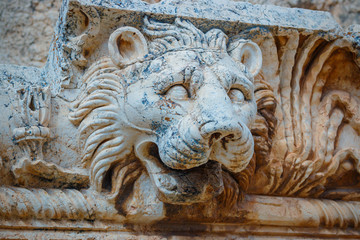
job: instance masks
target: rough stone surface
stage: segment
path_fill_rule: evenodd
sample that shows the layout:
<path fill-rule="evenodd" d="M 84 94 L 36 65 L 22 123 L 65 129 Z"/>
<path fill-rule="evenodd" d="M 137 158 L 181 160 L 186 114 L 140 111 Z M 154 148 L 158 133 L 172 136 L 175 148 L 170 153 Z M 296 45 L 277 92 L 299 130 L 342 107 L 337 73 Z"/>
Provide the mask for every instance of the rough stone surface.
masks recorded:
<path fill-rule="evenodd" d="M 47 57 L 49 44 L 51 40 L 61 3 L 61 0 L 4 0 L 0 2 L 0 37 L 1 41 L 0 50 L 0 63 L 4 64 L 8 63 L 27 66 L 42 67 L 45 63 Z M 354 0 L 286 0 L 247 0 L 245 1 L 254 4 L 265 4 L 296 8 L 304 8 L 313 10 L 326 11 L 330 12 L 338 23 L 345 28 L 354 24 L 360 24 L 360 1 Z M 155 3 L 160 1 L 151 0 L 149 3 Z"/>
<path fill-rule="evenodd" d="M 5 64 L 9 63 L 14 64 L 27 66 L 42 67 L 46 60 L 56 21 L 58 18 L 58 13 L 60 8 L 61 2 L 60 0 L 14 0 L 2 0 L 0 3 L 0 40 L 1 44 L 0 51 L 0 63 Z"/>
<path fill-rule="evenodd" d="M 360 2 L 356 0 L 283 0 L 244 0 L 253 4 L 269 4 L 286 7 L 297 8 L 303 8 L 312 10 L 323 11 L 327 11 L 331 13 L 339 24 L 340 24 L 345 28 L 351 25 L 360 23 Z"/>
<path fill-rule="evenodd" d="M 360 84 L 360 58 L 359 25 L 344 31 L 328 13 L 301 9 L 258 5 L 240 2 L 208 0 L 190 1 L 163 1 L 157 4 L 148 4 L 139 0 L 126 1 L 64 0 L 46 64 L 43 68 L 0 64 L 0 239 L 18 239 L 51 238 L 113 239 L 117 237 L 154 239 L 184 237 L 235 238 L 246 237 L 262 239 L 270 235 L 277 238 L 325 237 L 356 238 L 360 236 Z"/>

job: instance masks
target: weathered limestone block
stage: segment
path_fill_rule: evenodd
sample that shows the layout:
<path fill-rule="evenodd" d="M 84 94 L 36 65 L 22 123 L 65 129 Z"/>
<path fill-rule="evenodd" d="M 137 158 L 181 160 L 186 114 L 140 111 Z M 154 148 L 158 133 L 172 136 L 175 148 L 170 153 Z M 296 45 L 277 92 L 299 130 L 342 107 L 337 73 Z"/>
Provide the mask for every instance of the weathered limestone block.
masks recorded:
<path fill-rule="evenodd" d="M 327 13 L 226 1 L 167 1 L 151 4 L 138 0 L 124 2 L 110 1 L 70 0 L 63 3 L 46 66 L 42 69 L 2 65 L 0 73 L 1 128 L 0 137 L 0 238 L 51 238 L 46 234 L 54 234 L 55 238 L 111 239 L 132 237 L 191 236 L 211 237 L 270 236 L 358 237 L 360 213 L 359 193 L 360 175 L 359 52 L 359 30 L 357 26 L 345 33 Z"/>

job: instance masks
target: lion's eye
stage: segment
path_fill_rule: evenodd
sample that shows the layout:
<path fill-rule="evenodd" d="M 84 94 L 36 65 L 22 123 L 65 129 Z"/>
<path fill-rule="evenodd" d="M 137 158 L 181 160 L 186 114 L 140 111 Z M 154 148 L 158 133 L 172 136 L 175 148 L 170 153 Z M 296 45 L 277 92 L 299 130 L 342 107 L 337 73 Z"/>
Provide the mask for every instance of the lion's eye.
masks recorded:
<path fill-rule="evenodd" d="M 232 88 L 234 89 L 231 89 L 228 93 L 229 98 L 233 101 L 232 102 L 236 103 L 240 103 L 244 102 L 245 98 L 243 92 L 238 89 Z"/>
<path fill-rule="evenodd" d="M 180 85 L 175 85 L 168 90 L 166 94 L 168 96 L 172 99 L 177 100 L 187 100 L 189 97 L 188 93 L 184 86 Z"/>

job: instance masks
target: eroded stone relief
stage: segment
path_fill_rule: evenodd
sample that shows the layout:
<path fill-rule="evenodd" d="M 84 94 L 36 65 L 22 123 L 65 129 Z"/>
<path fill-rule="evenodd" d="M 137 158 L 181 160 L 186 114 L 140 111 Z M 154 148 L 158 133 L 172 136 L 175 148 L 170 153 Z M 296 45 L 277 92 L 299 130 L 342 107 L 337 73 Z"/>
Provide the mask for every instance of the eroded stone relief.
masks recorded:
<path fill-rule="evenodd" d="M 358 199 L 358 194 L 355 190 L 358 181 L 356 176 L 359 172 L 359 97 L 358 85 L 350 80 L 354 75 L 359 76 L 359 64 L 357 56 L 349 53 L 354 46 L 344 39 L 336 39 L 325 42 L 318 37 L 310 37 L 300 42 L 302 35 L 294 34 L 288 37 L 272 38 L 266 41 L 271 41 L 274 47 L 276 41 L 283 41 L 285 52 L 278 52 L 278 63 L 280 67 L 279 82 L 281 87 L 276 95 L 279 108 L 275 115 L 279 123 L 273 141 L 273 145 L 265 164 L 256 171 L 253 191 L 262 194 L 271 194 L 287 196 L 314 197 L 354 200 Z M 343 177 L 348 174 L 352 174 L 349 178 Z M 353 89 L 348 88 L 346 84 L 350 84 Z M 288 67 L 289 63 L 294 67 Z M 349 62 L 350 66 L 345 67 Z M 342 67 L 336 66 L 339 63 Z M 337 60 L 341 61 L 335 64 Z"/>
<path fill-rule="evenodd" d="M 200 225 L 207 226 L 202 231 L 205 237 L 221 232 L 219 226 L 224 224 L 230 228 L 226 234 L 240 234 L 239 229 L 258 236 L 267 231 L 278 236 L 299 236 L 316 232 L 317 236 L 357 236 L 360 215 L 359 200 L 360 117 L 359 112 L 359 44 L 356 29 L 346 34 L 326 14 L 307 11 L 291 13 L 294 19 L 283 13 L 283 8 L 264 9 L 260 6 L 234 2 L 226 4 L 210 2 L 199 10 L 193 2 L 162 2 L 149 5 L 141 1 L 123 3 L 105 2 L 101 4 L 90 1 L 64 1 L 46 68 L 41 69 L 1 65 L 0 99 L 1 103 L 0 225 L 5 230 L 0 236 L 10 238 L 16 229 L 80 230 L 115 231 L 109 235 L 90 232 L 88 236 L 101 239 L 115 236 L 117 231 L 143 233 L 147 231 L 161 231 L 170 234 L 194 223 L 193 234 Z M 228 19 L 218 19 L 212 10 L 221 6 Z M 261 10 L 269 13 L 267 20 L 254 18 Z M 274 16 L 289 17 L 284 24 Z M 57 236 L 66 238 L 71 236 L 60 232 Z M 249 8 L 242 18 L 243 5 Z M 318 26 L 309 16 L 323 23 Z M 37 236 L 30 232 L 22 236 Z M 135 225 L 134 230 L 125 224 Z M 291 233 L 286 227 L 294 227 Z"/>
<path fill-rule="evenodd" d="M 142 165 L 155 185 L 160 199 L 171 204 L 204 202 L 221 193 L 224 187 L 223 174 L 240 173 L 247 167 L 253 156 L 253 141 L 249 128 L 255 118 L 256 108 L 254 93 L 253 77 L 261 68 L 261 51 L 257 45 L 249 41 L 238 40 L 230 45 L 230 56 L 227 51 L 227 37 L 221 30 L 213 29 L 204 34 L 188 21 L 176 19 L 174 24 L 155 22 L 145 18 L 143 30 L 151 40 L 148 44 L 142 33 L 131 27 L 123 27 L 114 31 L 109 38 L 109 57 L 105 57 L 91 66 L 82 79 L 85 86 L 75 103 L 73 111 L 69 115 L 70 121 L 78 126 L 80 147 L 82 151 L 81 161 L 84 166 L 90 169 L 90 186 L 100 192 L 106 186 L 113 198 L 120 194 L 123 186 L 133 182 L 142 172 Z M 106 174 L 112 180 L 104 184 Z"/>

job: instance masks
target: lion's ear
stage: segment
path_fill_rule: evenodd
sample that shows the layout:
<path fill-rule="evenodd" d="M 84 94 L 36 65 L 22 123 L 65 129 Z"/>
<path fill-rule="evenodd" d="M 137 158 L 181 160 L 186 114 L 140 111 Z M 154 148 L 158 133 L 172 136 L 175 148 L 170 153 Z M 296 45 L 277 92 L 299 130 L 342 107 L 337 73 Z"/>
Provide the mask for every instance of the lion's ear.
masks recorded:
<path fill-rule="evenodd" d="M 115 64 L 122 68 L 127 65 L 132 64 L 140 60 L 148 53 L 148 49 L 147 45 L 146 40 L 141 32 L 135 28 L 131 27 L 121 27 L 112 33 L 109 39 L 108 45 L 110 57 Z"/>
<path fill-rule="evenodd" d="M 239 64 L 245 65 L 248 71 L 251 75 L 253 77 L 255 77 L 259 72 L 261 68 L 262 64 L 262 54 L 260 49 L 258 45 L 255 43 L 249 40 L 240 39 L 229 44 L 228 51 L 229 55 Z"/>

